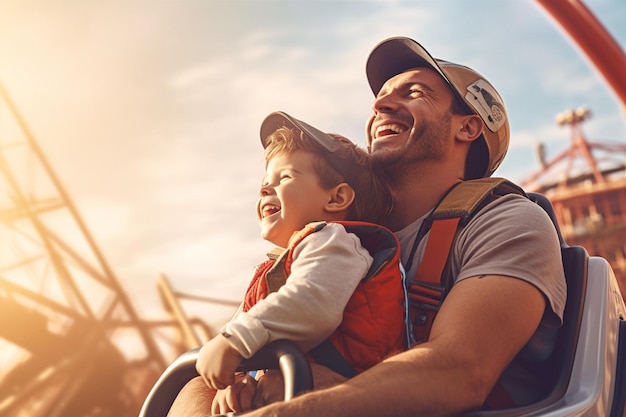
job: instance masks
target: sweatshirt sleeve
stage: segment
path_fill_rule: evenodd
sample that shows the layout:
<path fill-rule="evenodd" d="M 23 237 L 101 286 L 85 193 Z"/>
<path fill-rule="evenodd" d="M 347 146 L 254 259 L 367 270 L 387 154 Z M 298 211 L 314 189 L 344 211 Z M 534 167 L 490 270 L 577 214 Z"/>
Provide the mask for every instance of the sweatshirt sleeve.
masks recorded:
<path fill-rule="evenodd" d="M 367 272 L 372 262 L 369 252 L 364 248 L 356 235 L 347 232 L 341 224 L 329 223 L 326 227 L 306 237 L 294 250 L 291 274 L 284 285 L 276 292 L 269 294 L 265 299 L 261 300 L 247 312 L 241 312 L 221 329 L 230 336 L 228 340 L 242 356 L 248 358 L 269 342 L 280 339 L 288 339 L 297 343 L 303 350 L 308 351 L 332 334 L 342 321 L 343 311 L 348 301 L 361 280 Z"/>

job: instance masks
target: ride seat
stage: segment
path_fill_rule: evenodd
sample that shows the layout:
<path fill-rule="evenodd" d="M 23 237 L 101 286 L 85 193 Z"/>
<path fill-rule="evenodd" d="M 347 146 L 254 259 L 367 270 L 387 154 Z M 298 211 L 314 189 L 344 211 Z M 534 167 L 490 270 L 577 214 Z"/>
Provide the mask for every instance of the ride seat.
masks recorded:
<path fill-rule="evenodd" d="M 544 408 L 556 402 L 564 396 L 569 384 L 572 373 L 583 315 L 583 310 L 588 278 L 588 265 L 589 255 L 583 247 L 577 246 L 570 246 L 564 241 L 551 203 L 544 195 L 537 193 L 528 193 L 529 198 L 545 210 L 554 224 L 560 241 L 562 260 L 567 287 L 567 298 L 563 318 L 563 325 L 556 330 L 555 344 L 549 347 L 550 351 L 546 359 L 537 360 L 533 363 L 533 358 L 525 358 L 526 363 L 531 366 L 549 388 L 546 395 L 540 400 L 527 406 L 498 410 L 472 412 L 464 417 L 491 417 L 540 416 Z"/>

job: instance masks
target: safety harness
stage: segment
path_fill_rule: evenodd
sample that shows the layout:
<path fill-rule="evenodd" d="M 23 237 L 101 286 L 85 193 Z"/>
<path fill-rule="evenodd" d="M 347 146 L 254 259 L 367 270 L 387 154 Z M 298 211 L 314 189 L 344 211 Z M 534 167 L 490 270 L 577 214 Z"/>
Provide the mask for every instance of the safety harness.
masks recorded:
<path fill-rule="evenodd" d="M 406 265 L 411 265 L 418 244 L 430 230 L 423 257 L 414 277 L 407 277 L 406 287 L 408 296 L 408 319 L 407 326 L 412 339 L 409 343 L 413 345 L 427 341 L 436 315 L 453 284 L 453 278 L 450 273 L 449 260 L 452 246 L 461 229 L 466 226 L 476 213 L 485 206 L 499 197 L 509 194 L 518 194 L 526 197 L 525 192 L 517 185 L 503 178 L 484 178 L 459 182 L 449 190 L 429 216 L 424 221 L 419 231 Z M 499 381 L 487 398 L 484 407 L 493 410 L 517 406 Z"/>
<path fill-rule="evenodd" d="M 525 196 L 525 192 L 517 185 L 503 178 L 490 178 L 492 177 L 459 182 L 448 191 L 430 215 L 422 224 L 406 265 L 411 264 L 420 240 L 430 231 L 423 257 L 414 277 L 408 277 L 407 288 L 409 303 L 411 333 L 413 337 L 412 344 L 422 343 L 428 339 L 434 319 L 453 283 L 449 271 L 448 261 L 453 243 L 462 227 L 466 225 L 481 208 L 498 197 L 513 193 Z"/>

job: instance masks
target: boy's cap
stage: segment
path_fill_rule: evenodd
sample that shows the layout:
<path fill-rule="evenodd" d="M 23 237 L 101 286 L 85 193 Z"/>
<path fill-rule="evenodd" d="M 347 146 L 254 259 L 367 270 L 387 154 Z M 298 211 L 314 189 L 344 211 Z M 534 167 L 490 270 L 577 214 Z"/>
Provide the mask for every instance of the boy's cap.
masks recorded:
<path fill-rule="evenodd" d="M 260 131 L 261 142 L 264 148 L 267 146 L 267 139 L 273 132 L 282 127 L 285 127 L 298 130 L 302 132 L 308 137 L 320 145 L 329 152 L 333 152 L 337 150 L 340 145 L 334 138 L 316 128 L 281 111 L 276 111 L 267 116 L 262 123 Z"/>
<path fill-rule="evenodd" d="M 410 38 L 402 37 L 392 37 L 381 42 L 372 50 L 367 61 L 366 68 L 367 77 L 373 93 L 377 95 L 387 80 L 412 68 L 427 67 L 437 72 L 451 88 L 484 122 L 483 134 L 489 155 L 484 155 L 484 161 L 474 161 L 485 166 L 484 176 L 488 177 L 495 171 L 502 161 L 508 148 L 510 135 L 508 119 L 503 101 L 493 86 L 480 74 L 468 67 L 434 58 L 418 43 Z"/>
<path fill-rule="evenodd" d="M 340 158 L 335 152 L 343 146 L 340 142 L 328 134 L 323 132 L 316 128 L 281 111 L 276 111 L 268 115 L 261 124 L 260 133 L 261 143 L 265 149 L 268 143 L 268 137 L 279 128 L 284 127 L 297 130 L 301 132 L 308 138 L 318 144 L 325 153 L 325 157 L 332 167 L 333 167 L 349 184 L 354 176 L 353 172 L 358 172 L 358 167 L 355 161 Z"/>

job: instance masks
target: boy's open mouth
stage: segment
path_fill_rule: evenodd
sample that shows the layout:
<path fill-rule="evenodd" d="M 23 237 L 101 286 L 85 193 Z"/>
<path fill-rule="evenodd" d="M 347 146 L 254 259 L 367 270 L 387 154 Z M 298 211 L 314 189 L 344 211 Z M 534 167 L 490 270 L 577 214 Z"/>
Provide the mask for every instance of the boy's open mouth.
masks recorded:
<path fill-rule="evenodd" d="M 263 206 L 261 211 L 262 215 L 262 218 L 265 218 L 274 214 L 280 211 L 280 207 L 275 205 L 269 204 Z"/>

